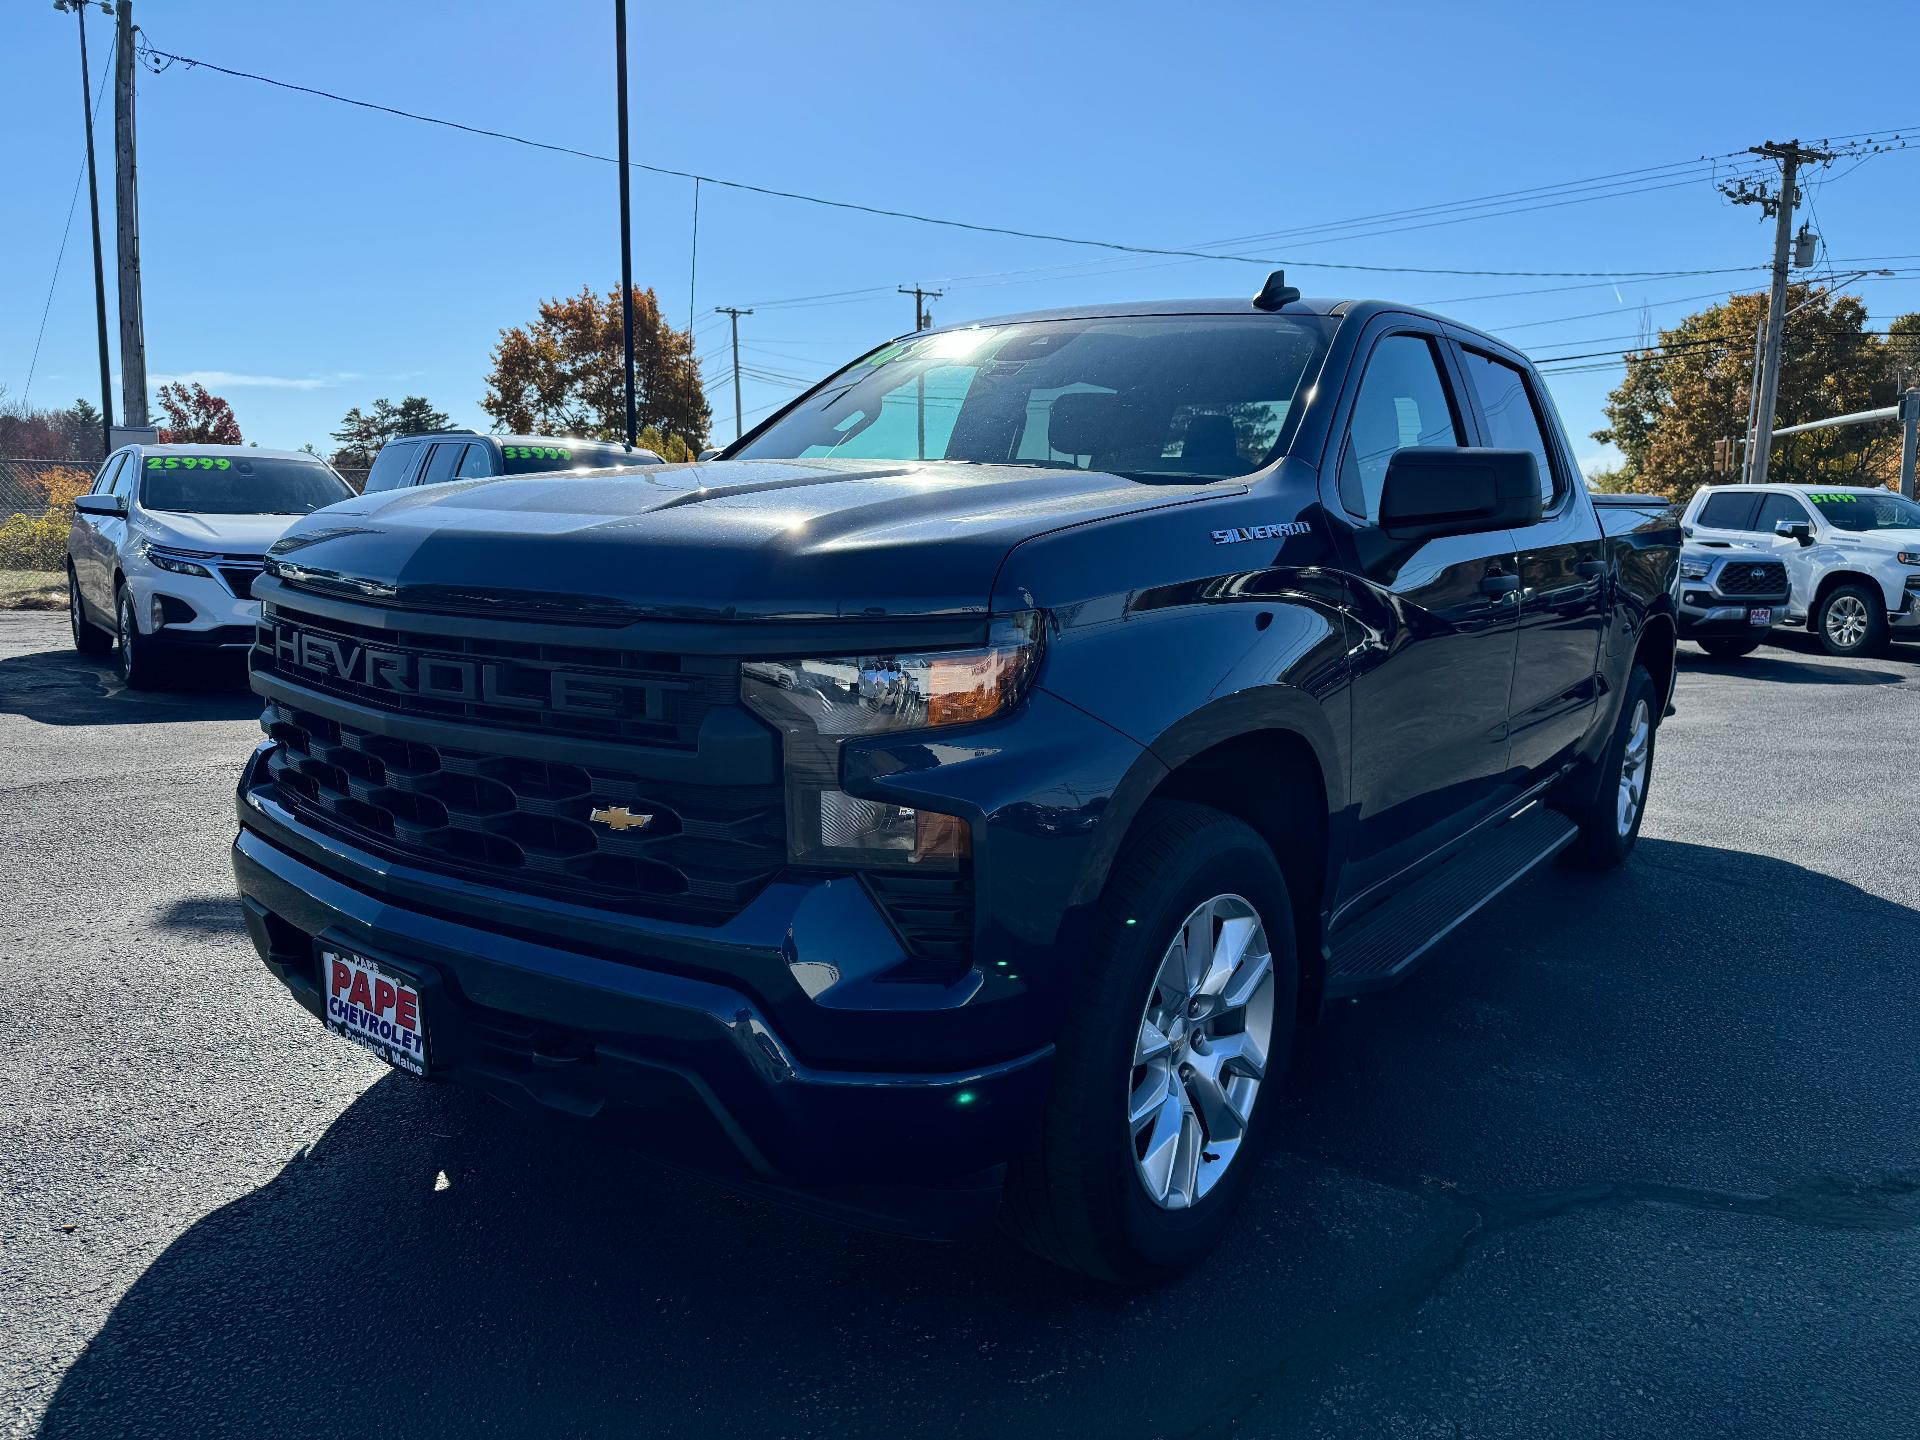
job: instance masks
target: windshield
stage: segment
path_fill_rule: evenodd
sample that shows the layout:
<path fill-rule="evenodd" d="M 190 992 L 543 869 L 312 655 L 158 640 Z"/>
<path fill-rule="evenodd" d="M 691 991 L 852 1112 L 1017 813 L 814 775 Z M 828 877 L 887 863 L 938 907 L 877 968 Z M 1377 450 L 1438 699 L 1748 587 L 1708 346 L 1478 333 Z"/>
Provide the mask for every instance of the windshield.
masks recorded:
<path fill-rule="evenodd" d="M 1211 480 L 1245 474 L 1268 463 L 1291 437 L 1295 401 L 1316 374 L 1335 321 L 1320 316 L 1257 315 L 1102 318 L 1027 322 L 944 332 L 897 341 L 844 370 L 728 458 L 861 458 L 1071 467 L 1164 481 Z"/>
<path fill-rule="evenodd" d="M 568 439 L 557 439 L 552 441 L 533 441 L 503 440 L 501 444 L 505 474 L 523 474 L 587 468 L 605 468 L 639 464 L 657 463 L 658 458 L 650 452 L 638 449 L 630 451 L 617 444 L 599 444 Z"/>
<path fill-rule="evenodd" d="M 303 514 L 351 496 L 350 488 L 322 462 L 230 454 L 153 454 L 144 458 L 140 502 L 147 510 L 215 514 Z"/>
<path fill-rule="evenodd" d="M 1889 529 L 1920 529 L 1920 504 L 1890 492 L 1870 493 L 1842 492 L 1811 492 L 1807 497 L 1818 509 L 1825 520 L 1838 529 L 1855 532 Z"/>

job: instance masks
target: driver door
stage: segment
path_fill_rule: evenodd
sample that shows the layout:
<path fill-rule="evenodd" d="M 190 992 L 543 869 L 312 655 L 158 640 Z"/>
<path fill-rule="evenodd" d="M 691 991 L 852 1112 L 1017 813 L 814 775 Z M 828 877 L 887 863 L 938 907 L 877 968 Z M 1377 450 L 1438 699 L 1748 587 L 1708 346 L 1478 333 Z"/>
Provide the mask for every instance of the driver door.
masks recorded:
<path fill-rule="evenodd" d="M 1354 670 L 1352 795 L 1357 811 L 1344 900 L 1410 866 L 1472 828 L 1516 790 L 1509 773 L 1509 711 L 1517 648 L 1520 584 L 1515 537 L 1506 529 L 1413 542 L 1391 540 L 1377 525 L 1388 461 L 1405 446 L 1465 446 L 1477 439 L 1448 351 L 1436 335 L 1408 328 L 1375 340 L 1349 410 L 1338 459 L 1338 509 L 1352 568 L 1349 583 L 1359 635 L 1352 656 Z"/>

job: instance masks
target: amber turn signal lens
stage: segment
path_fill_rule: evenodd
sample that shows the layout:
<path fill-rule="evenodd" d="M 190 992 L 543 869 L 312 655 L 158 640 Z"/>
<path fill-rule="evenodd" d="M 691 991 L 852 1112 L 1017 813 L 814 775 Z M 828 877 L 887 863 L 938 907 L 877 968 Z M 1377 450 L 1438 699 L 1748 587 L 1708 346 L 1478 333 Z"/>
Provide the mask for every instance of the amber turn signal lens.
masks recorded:
<path fill-rule="evenodd" d="M 999 648 L 953 657 L 931 656 L 928 671 L 927 722 L 933 726 L 963 723 L 989 718 L 1008 707 L 1017 697 L 1029 652 L 1019 648 Z"/>

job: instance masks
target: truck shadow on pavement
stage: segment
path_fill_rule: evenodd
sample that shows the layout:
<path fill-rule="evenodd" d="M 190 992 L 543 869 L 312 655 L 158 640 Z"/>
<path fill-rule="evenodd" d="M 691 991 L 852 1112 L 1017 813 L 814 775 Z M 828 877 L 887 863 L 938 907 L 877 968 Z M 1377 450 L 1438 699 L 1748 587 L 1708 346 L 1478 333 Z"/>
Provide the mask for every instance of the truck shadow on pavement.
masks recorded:
<path fill-rule="evenodd" d="M 1407 1367 L 1418 1312 L 1444 1293 L 1461 1351 L 1512 1346 L 1513 1277 L 1475 1278 L 1475 1238 L 1591 1203 L 1648 1206 L 1649 1226 L 1697 1201 L 1715 1217 L 1766 1214 L 1770 1195 L 1827 1195 L 1809 1176 L 1871 1176 L 1912 1164 L 1911 1102 L 1920 1074 L 1907 958 L 1920 949 L 1920 913 L 1799 865 L 1742 852 L 1647 838 L 1628 867 L 1608 877 L 1546 872 L 1462 927 L 1412 982 L 1371 1002 L 1338 1006 L 1298 1058 L 1277 1144 L 1225 1255 L 1171 1287 L 1130 1297 L 1071 1280 L 996 1242 L 922 1245 L 844 1229 L 633 1158 L 629 1126 L 565 1127 L 519 1118 L 465 1093 L 392 1075 L 377 1081 L 267 1184 L 194 1223 L 149 1264 L 62 1379 L 43 1423 L 46 1437 L 128 1434 L 817 1433 L 1194 1433 L 1262 1409 L 1256 1429 L 1294 1434 L 1335 1382 L 1349 1433 L 1370 1434 L 1392 1387 L 1450 1373 L 1442 1361 Z M 1670 1245 L 1624 1241 L 1606 1258 L 1609 1290 L 1565 1306 L 1581 1327 L 1565 1347 L 1604 1364 L 1609 1344 L 1643 1340 L 1649 1306 L 1635 1279 L 1668 1274 Z M 1807 1337 L 1758 1335 L 1740 1295 L 1730 1319 L 1686 1330 L 1670 1363 L 1735 1387 Z M 1724 1243 L 1756 1250 L 1762 1286 L 1796 1243 L 1773 1217 Z M 1560 1376 L 1502 1371 L 1511 1404 L 1549 1403 Z M 1852 1211 L 1802 1222 L 1847 1230 Z"/>
<path fill-rule="evenodd" d="M 247 719 L 259 714 L 261 703 L 248 688 L 242 662 L 190 658 L 167 689 L 134 692 L 123 685 L 110 663 L 63 651 L 39 651 L 0 658 L 0 714 L 14 714 L 48 725 L 150 724 L 167 722 Z"/>

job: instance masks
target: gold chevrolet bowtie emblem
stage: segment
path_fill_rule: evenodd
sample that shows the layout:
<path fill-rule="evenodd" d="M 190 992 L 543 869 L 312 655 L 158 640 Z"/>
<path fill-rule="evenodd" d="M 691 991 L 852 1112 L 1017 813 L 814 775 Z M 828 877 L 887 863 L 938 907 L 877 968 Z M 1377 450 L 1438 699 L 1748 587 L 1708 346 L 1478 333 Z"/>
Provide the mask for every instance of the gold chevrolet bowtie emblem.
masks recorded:
<path fill-rule="evenodd" d="M 592 809 L 589 818 L 591 822 L 605 825 L 616 831 L 646 828 L 654 817 L 647 813 L 635 814 L 622 805 Z"/>

